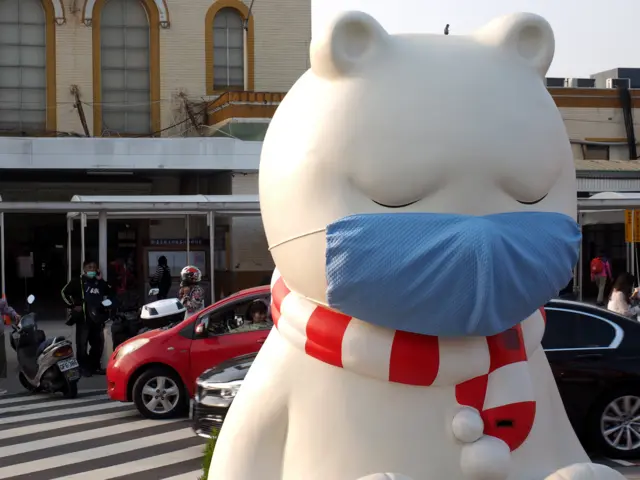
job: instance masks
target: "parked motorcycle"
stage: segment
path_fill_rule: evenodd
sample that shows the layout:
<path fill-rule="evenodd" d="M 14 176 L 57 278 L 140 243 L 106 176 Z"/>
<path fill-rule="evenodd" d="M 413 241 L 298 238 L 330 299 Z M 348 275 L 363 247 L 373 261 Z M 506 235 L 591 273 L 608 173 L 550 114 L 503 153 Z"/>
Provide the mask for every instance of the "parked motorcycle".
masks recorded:
<path fill-rule="evenodd" d="M 182 321 L 185 317 L 186 309 L 178 299 L 171 299 L 157 300 L 145 305 L 141 309 L 133 310 L 117 310 L 113 318 L 113 322 L 111 326 L 111 333 L 113 344 L 113 349 L 125 341 L 150 330 L 168 327 Z M 158 288 L 153 288 L 147 293 L 151 297 L 157 296 L 159 292 Z"/>
<path fill-rule="evenodd" d="M 50 393 L 62 392 L 65 398 L 76 398 L 78 391 L 77 384 L 80 378 L 79 365 L 74 355 L 72 343 L 63 336 L 47 338 L 43 330 L 38 329 L 35 313 L 31 312 L 22 317 L 16 326 L 12 324 L 13 331 L 10 338 L 10 345 L 16 351 L 19 367 L 19 380 L 23 387 L 32 393 L 42 391 Z M 33 295 L 29 295 L 27 302 L 27 312 L 36 299 Z"/>

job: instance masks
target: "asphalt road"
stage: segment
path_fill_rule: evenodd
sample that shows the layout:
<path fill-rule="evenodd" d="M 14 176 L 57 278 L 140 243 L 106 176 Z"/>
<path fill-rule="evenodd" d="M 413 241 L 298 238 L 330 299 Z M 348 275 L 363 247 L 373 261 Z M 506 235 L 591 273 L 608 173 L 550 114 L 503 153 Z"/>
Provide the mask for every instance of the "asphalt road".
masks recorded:
<path fill-rule="evenodd" d="M 5 327 L 5 346 L 7 358 L 7 379 L 0 378 L 0 399 L 5 398 L 4 402 L 10 401 L 7 395 L 12 396 L 23 394 L 25 391 L 18 379 L 18 367 L 15 353 L 11 348 L 9 344 L 10 327 Z M 636 461 L 620 462 L 604 459 L 594 459 L 594 460 L 608 465 L 618 470 L 625 475 L 626 479 L 640 480 L 640 458 Z M 63 321 L 39 321 L 39 327 L 45 331 L 48 337 L 57 336 L 64 336 L 73 341 L 75 350 L 74 328 L 65 325 Z M 89 378 L 82 378 L 79 383 L 79 389 L 86 392 L 95 391 L 106 391 L 106 378 L 103 376 L 94 376 Z M 105 354 L 103 356 L 103 366 L 106 366 L 106 360 L 111 353 L 110 340 L 107 335 Z M 4 478 L 1 474 L 0 478 Z"/>
<path fill-rule="evenodd" d="M 201 474 L 205 441 L 194 434 L 188 419 L 175 419 L 163 421 L 143 419 L 133 405 L 110 401 L 103 391 L 80 391 L 78 398 L 69 400 L 53 395 L 4 395 L 0 397 L 0 479 L 27 480 L 75 479 L 107 480 L 125 478 L 131 480 L 197 480 Z"/>

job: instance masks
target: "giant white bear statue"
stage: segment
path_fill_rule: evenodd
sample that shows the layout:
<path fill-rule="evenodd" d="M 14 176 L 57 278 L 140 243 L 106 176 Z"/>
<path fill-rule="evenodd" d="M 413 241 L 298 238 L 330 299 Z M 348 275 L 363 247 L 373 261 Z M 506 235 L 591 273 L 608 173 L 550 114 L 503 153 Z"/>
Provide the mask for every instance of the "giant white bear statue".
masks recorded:
<path fill-rule="evenodd" d="M 363 13 L 352 12 L 341 15 L 311 47 L 311 69 L 298 80 L 277 110 L 264 141 L 260 167 L 260 202 L 267 238 L 277 269 L 272 282 L 272 313 L 276 324 L 254 363 L 226 419 L 213 456 L 210 480 L 507 480 L 611 480 L 625 478 L 613 470 L 590 464 L 568 421 L 541 344 L 545 320 L 542 305 L 570 280 L 580 240 L 573 159 L 563 121 L 543 82 L 554 53 L 554 36 L 549 24 L 536 14 L 502 16 L 471 36 L 389 35 L 375 19 Z"/>

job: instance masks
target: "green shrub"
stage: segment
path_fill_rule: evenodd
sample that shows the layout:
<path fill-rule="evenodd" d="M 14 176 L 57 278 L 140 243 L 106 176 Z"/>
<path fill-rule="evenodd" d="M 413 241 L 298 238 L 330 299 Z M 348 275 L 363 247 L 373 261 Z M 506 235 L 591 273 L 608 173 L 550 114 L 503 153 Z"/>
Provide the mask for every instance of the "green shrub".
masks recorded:
<path fill-rule="evenodd" d="M 217 430 L 213 430 L 211 439 L 207 443 L 204 450 L 204 456 L 202 461 L 203 475 L 198 480 L 207 480 L 212 457 L 218 436 L 219 432 Z"/>

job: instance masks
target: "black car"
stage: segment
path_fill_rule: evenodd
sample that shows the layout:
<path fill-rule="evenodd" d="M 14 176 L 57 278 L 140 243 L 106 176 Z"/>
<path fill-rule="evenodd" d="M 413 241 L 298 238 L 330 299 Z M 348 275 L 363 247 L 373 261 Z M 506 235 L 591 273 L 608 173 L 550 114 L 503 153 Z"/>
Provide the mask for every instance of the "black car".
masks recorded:
<path fill-rule="evenodd" d="M 542 344 L 549 361 L 569 418 L 576 432 L 588 450 L 595 450 L 611 458 L 637 458 L 640 454 L 640 323 L 596 306 L 572 301 L 556 299 L 545 306 L 547 324 Z M 219 429 L 230 405 L 256 355 L 252 354 L 233 359 L 205 372 L 198 380 L 193 409 L 193 428 L 199 436 L 210 437 L 212 428 Z"/>
<path fill-rule="evenodd" d="M 637 458 L 640 454 L 640 322 L 592 305 L 566 300 L 555 300 L 546 305 L 547 324 L 542 344 L 547 356 L 566 410 L 574 429 L 586 447 L 613 458 Z"/>
<path fill-rule="evenodd" d="M 227 412 L 249 369 L 258 353 L 251 353 L 221 363 L 217 366 L 204 372 L 196 381 L 196 390 L 191 409 L 191 416 L 193 420 L 193 428 L 196 434 L 209 439 L 213 431 L 220 429 Z"/>

